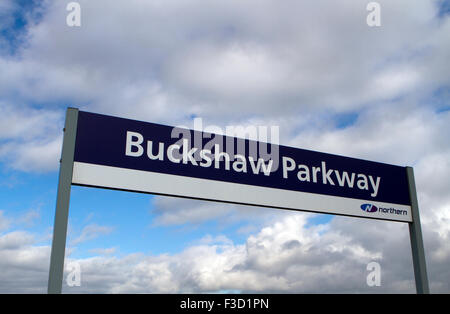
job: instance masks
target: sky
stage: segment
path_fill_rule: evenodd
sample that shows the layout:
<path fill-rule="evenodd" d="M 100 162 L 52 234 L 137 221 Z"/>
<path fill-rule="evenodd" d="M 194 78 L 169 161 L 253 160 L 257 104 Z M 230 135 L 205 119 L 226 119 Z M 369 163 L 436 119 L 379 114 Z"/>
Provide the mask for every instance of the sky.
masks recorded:
<path fill-rule="evenodd" d="M 176 0 L 80 1 L 81 27 L 67 26 L 67 0 L 25 1 L 1 0 L 0 5 L 0 270 L 0 293 L 46 293 L 65 109 L 70 105 L 81 110 L 170 125 L 193 126 L 193 117 L 201 117 L 204 125 L 260 125 L 280 127 L 279 144 L 399 165 L 414 167 L 431 293 L 450 293 L 450 79 L 450 1 L 435 0 L 380 0 L 381 26 L 367 26 L 367 1 L 353 0 L 278 1 L 270 0 L 232 0 L 222 1 Z M 206 293 L 217 292 L 290 293 L 415 293 L 415 285 L 407 224 L 201 201 L 73 186 L 71 195 L 66 252 L 66 266 L 76 262 L 80 267 L 80 286 L 68 286 L 69 266 L 64 273 L 63 293 Z M 381 286 L 367 286 L 368 263 L 378 262 L 381 270 Z"/>

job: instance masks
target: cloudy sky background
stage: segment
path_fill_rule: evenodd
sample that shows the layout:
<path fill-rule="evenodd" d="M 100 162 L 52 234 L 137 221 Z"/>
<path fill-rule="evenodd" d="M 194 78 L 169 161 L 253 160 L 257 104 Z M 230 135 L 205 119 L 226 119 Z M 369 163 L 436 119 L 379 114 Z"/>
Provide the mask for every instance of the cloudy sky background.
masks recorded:
<path fill-rule="evenodd" d="M 197 0 L 131 0 L 127 1 L 81 0 L 81 27 L 67 27 L 67 0 L 24 1 L 2 0 L 0 4 L 0 270 L 0 292 L 46 292 L 59 160 L 66 106 L 74 106 L 83 110 L 166 124 L 193 126 L 193 117 L 201 117 L 204 124 L 280 126 L 280 144 L 413 167 L 415 172 L 431 292 L 450 293 L 450 287 L 450 16 L 450 1 L 432 0 L 381 0 L 381 27 L 367 27 L 367 1 L 353 0 L 280 1 L 256 0 L 201 1 Z M 62 286 L 65 293 L 206 292 L 415 293 L 415 288 L 407 224 L 266 209 L 74 187 L 71 200 L 66 263 L 77 261 L 81 266 L 81 287 Z M 381 287 L 368 287 L 366 266 L 373 260 L 381 265 Z"/>

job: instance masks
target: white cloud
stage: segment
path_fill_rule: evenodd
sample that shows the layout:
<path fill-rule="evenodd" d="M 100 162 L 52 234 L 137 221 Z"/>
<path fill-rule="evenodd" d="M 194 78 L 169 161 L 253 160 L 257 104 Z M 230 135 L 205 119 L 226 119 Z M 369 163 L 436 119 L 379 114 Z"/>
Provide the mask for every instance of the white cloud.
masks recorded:
<path fill-rule="evenodd" d="M 4 211 L 2 210 L 0 210 L 0 232 L 4 231 L 4 230 L 8 229 L 12 221 L 4 216 Z"/>
<path fill-rule="evenodd" d="M 40 208 L 35 208 L 37 209 L 31 209 L 26 212 L 19 217 L 15 219 L 15 223 L 19 225 L 21 225 L 25 227 L 29 227 L 35 224 L 36 220 L 40 218 L 41 214 L 41 212 Z"/>
<path fill-rule="evenodd" d="M 0 159 L 8 164 L 15 169 L 27 171 L 45 172 L 57 169 L 62 141 L 62 115 L 59 110 L 37 109 L 29 108 L 25 106 L 16 106 L 0 102 Z"/>
<path fill-rule="evenodd" d="M 371 98 L 374 99 L 380 98 L 383 99 L 388 99 L 411 92 L 417 86 L 420 81 L 420 74 L 414 69 L 388 69 L 382 73 L 375 75 L 375 76 L 369 89 L 372 93 Z"/>
<path fill-rule="evenodd" d="M 94 254 L 102 256 L 105 255 L 111 255 L 117 252 L 117 248 L 115 247 L 111 247 L 113 248 L 105 248 L 91 249 L 90 252 Z"/>
<path fill-rule="evenodd" d="M 446 30 L 450 27 L 448 18 L 436 23 L 436 7 L 432 1 L 395 1 L 382 1 L 383 25 L 378 29 L 369 28 L 365 23 L 366 11 L 364 5 L 359 6 L 351 1 L 332 2 L 328 1 L 303 2 L 289 1 L 282 5 L 267 1 L 232 1 L 203 4 L 198 10 L 196 0 L 184 2 L 175 1 L 155 2 L 132 1 L 125 4 L 107 1 L 81 1 L 83 25 L 79 30 L 64 25 L 65 4 L 58 1 L 46 1 L 42 22 L 28 24 L 27 42 L 14 57 L 0 57 L 0 94 L 5 118 L 0 127 L 0 136 L 7 136 L 14 144 L 0 147 L 0 154 L 13 168 L 28 171 L 56 170 L 61 140 L 58 130 L 64 125 L 61 107 L 69 103 L 87 110 L 176 125 L 184 123 L 192 113 L 224 124 L 238 118 L 250 120 L 257 116 L 284 121 L 296 116 L 315 116 L 325 111 L 338 112 L 367 108 L 368 104 L 409 94 L 421 97 L 450 82 L 445 70 L 450 46 Z M 54 110 L 29 110 L 23 103 L 60 103 Z M 50 124 L 58 128 L 45 133 L 47 137 L 36 138 L 32 129 L 45 130 Z M 294 130 L 303 125 L 297 121 L 290 126 Z M 26 135 L 30 141 L 16 141 Z"/>
<path fill-rule="evenodd" d="M 42 172 L 40 173 L 57 170 L 59 165 L 59 160 L 58 156 L 60 156 L 62 143 L 62 135 L 55 138 L 40 140 L 35 140 L 27 142 L 25 144 L 14 142 L 3 145 L 0 149 L 0 155 L 13 169 L 31 172 Z"/>
<path fill-rule="evenodd" d="M 218 221 L 218 228 L 225 228 L 237 223 L 241 224 L 239 233 L 248 234 L 252 231 L 258 230 L 263 225 L 268 222 L 273 221 L 283 216 L 283 211 L 267 208 L 203 201 L 172 197 L 167 197 L 155 196 L 152 200 L 152 208 L 151 212 L 155 217 L 151 226 L 196 226 L 213 221 Z"/>
<path fill-rule="evenodd" d="M 77 261 L 81 267 L 81 287 L 64 287 L 64 293 L 94 292 L 101 293 L 130 293 L 143 292 L 160 293 L 237 291 L 248 292 L 325 292 L 340 293 L 351 292 L 366 293 L 389 292 L 414 293 L 414 283 L 407 224 L 365 220 L 356 218 L 336 217 L 327 225 L 310 226 L 308 221 L 313 215 L 298 213 L 284 212 L 283 217 L 266 225 L 261 230 L 250 235 L 244 243 L 238 244 L 223 236 L 213 237 L 207 236 L 176 254 L 151 256 L 142 254 L 131 254 L 120 257 L 113 256 L 115 249 L 97 250 L 98 256 L 76 260 L 69 258 L 66 262 Z M 49 247 L 36 246 L 33 236 L 25 232 L 12 232 L 0 237 L 0 253 L 3 279 L 0 287 L 2 291 L 34 292 L 45 291 L 49 252 Z M 432 241 L 426 241 L 427 248 L 433 247 L 440 248 L 427 254 L 430 279 L 433 292 L 445 291 L 450 274 L 446 268 L 450 252 L 446 247 L 446 239 L 434 235 Z M 371 288 L 366 285 L 366 265 L 372 261 L 380 262 L 382 274 L 382 285 L 378 288 Z M 5 285 L 12 282 L 18 268 L 22 270 L 15 285 L 11 287 Z"/>
<path fill-rule="evenodd" d="M 169 67 L 168 74 L 182 87 L 196 91 L 196 94 L 202 94 L 211 95 L 210 98 L 223 99 L 228 99 L 232 102 L 241 101 L 250 95 L 258 95 L 262 98 L 267 97 L 273 97 L 273 94 L 280 94 L 284 92 L 289 92 L 290 86 L 283 85 L 289 83 L 291 68 L 276 56 L 271 56 L 265 47 L 250 43 L 232 44 L 224 46 L 206 46 L 194 47 L 179 60 L 175 60 Z"/>
<path fill-rule="evenodd" d="M 361 158 L 402 165 L 414 166 L 419 159 L 425 158 L 428 154 L 437 153 L 444 153 L 450 149 L 447 142 L 447 135 L 450 131 L 448 126 L 450 117 L 449 112 L 436 112 L 431 108 L 416 106 L 412 104 L 407 105 L 400 102 L 394 104 L 389 102 L 366 110 L 360 113 L 356 122 L 352 125 L 342 129 L 337 129 L 324 125 L 319 125 L 299 134 L 296 138 L 291 141 L 291 145 L 322 151 Z"/>
<path fill-rule="evenodd" d="M 51 130 L 51 123 L 52 123 L 60 118 L 58 114 L 49 110 L 41 110 L 19 107 L 19 108 L 1 103 L 0 108 L 0 138 L 5 139 L 14 138 L 26 140 L 37 136 L 41 136 Z"/>
<path fill-rule="evenodd" d="M 0 274 L 0 291 L 3 293 L 42 293 L 46 290 L 46 286 L 48 278 L 48 272 L 50 251 L 50 247 L 46 246 L 36 246 L 33 234 L 22 231 L 13 231 L 0 236 L 0 266 L 2 270 Z"/>
<path fill-rule="evenodd" d="M 32 235 L 22 231 L 15 231 L 17 232 L 12 232 L 2 235 L 0 239 L 0 248 L 8 250 L 9 249 L 16 249 L 19 247 L 33 243 L 33 239 Z"/>
<path fill-rule="evenodd" d="M 429 86 L 446 79 L 441 75 L 431 75 L 430 71 L 438 72 L 445 63 L 447 41 L 444 30 L 449 26 L 432 23 L 436 9 L 431 1 L 420 1 L 413 5 L 408 1 L 382 1 L 384 26 L 375 31 L 365 25 L 365 6 L 346 1 L 337 3 L 326 1 L 303 3 L 290 1 L 281 6 L 270 1 L 232 1 L 203 4 L 201 9 L 196 8 L 197 0 L 182 2 L 167 1 L 163 3 L 132 1 L 125 6 L 119 2 L 98 1 L 94 2 L 81 1 L 84 23 L 80 29 L 67 28 L 60 16 L 65 12 L 63 2 L 49 2 L 44 21 L 29 28 L 29 44 L 21 52 L 22 58 L 3 62 L 6 75 L 2 81 L 4 88 L 29 99 L 69 99 L 90 104 L 91 109 L 127 114 L 141 102 L 143 112 L 155 106 L 146 91 L 157 88 L 174 110 L 164 112 L 168 114 L 179 110 L 187 114 L 192 110 L 204 115 L 225 114 L 238 110 L 248 115 L 258 109 L 262 115 L 298 112 L 318 106 L 335 110 L 354 109 L 381 97 L 394 97 L 420 84 Z M 131 88 L 134 98 L 124 97 L 124 93 Z M 428 62 L 436 65 L 427 68 Z"/>
<path fill-rule="evenodd" d="M 187 223 L 200 223 L 229 214 L 234 209 L 229 206 L 216 203 L 207 203 L 200 201 L 190 200 L 186 200 L 178 198 L 166 197 L 155 197 L 152 202 L 154 207 L 152 211 L 156 216 L 154 223 L 154 225 L 181 225 Z"/>
<path fill-rule="evenodd" d="M 77 245 L 84 242 L 92 240 L 102 235 L 106 235 L 111 233 L 113 231 L 113 227 L 107 226 L 102 226 L 95 224 L 89 224 L 83 228 L 79 236 L 72 240 L 70 242 L 71 245 Z"/>
<path fill-rule="evenodd" d="M 226 290 L 250 292 L 372 292 L 366 285 L 366 264 L 373 260 L 379 261 L 384 267 L 386 273 L 405 260 L 402 256 L 409 244 L 407 240 L 403 244 L 404 248 L 389 258 L 382 258 L 383 245 L 376 245 L 382 252 L 374 248 L 368 248 L 353 238 L 355 231 L 351 235 L 344 230 L 359 220 L 341 225 L 342 229 L 334 230 L 324 230 L 320 227 L 306 227 L 307 214 L 286 214 L 283 219 L 268 225 L 259 232 L 249 237 L 245 244 L 236 244 L 225 238 L 213 240 L 209 237 L 175 255 L 146 256 L 142 255 L 132 255 L 119 259 L 115 257 L 106 258 L 102 257 L 80 260 L 82 275 L 82 285 L 77 291 L 65 287 L 65 292 L 99 291 L 104 292 L 151 292 L 155 293 L 192 292 L 210 292 Z M 413 292 L 412 268 L 400 274 L 395 273 L 395 279 L 385 279 L 384 291 L 397 292 Z M 368 226 L 372 236 L 381 236 L 379 226 L 363 222 L 358 234 L 368 236 Z M 397 284 L 399 279 L 408 282 L 408 287 L 398 291 L 392 284 Z M 399 243 L 408 238 L 404 235 L 391 242 Z M 378 239 L 370 239 L 374 244 Z M 323 231 L 326 236 L 320 236 Z"/>

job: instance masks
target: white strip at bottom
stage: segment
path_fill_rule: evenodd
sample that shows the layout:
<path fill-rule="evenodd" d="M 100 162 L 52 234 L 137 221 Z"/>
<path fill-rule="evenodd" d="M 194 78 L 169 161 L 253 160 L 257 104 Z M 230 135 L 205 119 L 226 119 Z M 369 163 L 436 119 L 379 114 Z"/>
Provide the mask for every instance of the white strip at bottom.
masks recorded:
<path fill-rule="evenodd" d="M 411 206 L 376 202 L 368 200 L 363 200 L 302 192 L 219 181 L 128 169 L 77 162 L 74 162 L 72 183 L 74 184 L 150 193 L 226 202 L 286 209 L 311 211 L 332 214 L 353 216 L 405 222 L 411 222 Z M 361 210 L 361 204 L 371 203 L 379 208 L 383 208 L 385 212 L 381 210 L 371 213 Z M 407 214 L 397 214 L 405 210 Z"/>

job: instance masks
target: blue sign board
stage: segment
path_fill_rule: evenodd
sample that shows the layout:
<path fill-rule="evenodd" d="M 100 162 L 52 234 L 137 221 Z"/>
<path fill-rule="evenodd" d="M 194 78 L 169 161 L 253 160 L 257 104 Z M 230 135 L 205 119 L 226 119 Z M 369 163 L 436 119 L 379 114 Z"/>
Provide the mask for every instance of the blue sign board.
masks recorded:
<path fill-rule="evenodd" d="M 226 202 L 287 209 L 300 210 L 399 221 L 412 221 L 406 168 L 398 166 L 261 142 L 216 134 L 204 133 L 200 130 L 192 130 L 79 111 L 74 159 L 73 184 Z"/>

